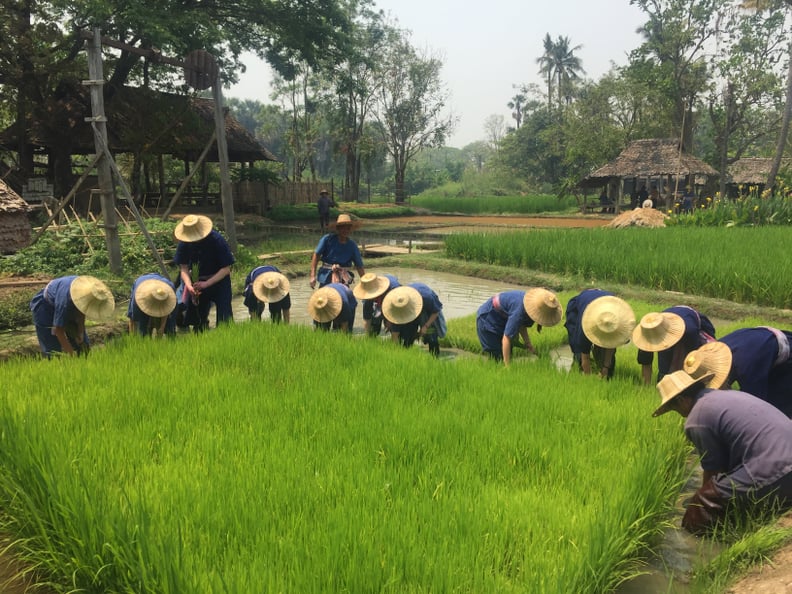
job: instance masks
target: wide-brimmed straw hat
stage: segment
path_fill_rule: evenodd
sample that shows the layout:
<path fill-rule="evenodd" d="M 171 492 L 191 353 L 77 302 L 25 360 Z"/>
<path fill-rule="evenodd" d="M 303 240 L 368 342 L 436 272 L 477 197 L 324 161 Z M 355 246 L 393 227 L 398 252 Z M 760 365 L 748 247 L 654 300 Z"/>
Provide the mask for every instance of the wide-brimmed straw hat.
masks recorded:
<path fill-rule="evenodd" d="M 688 354 L 683 363 L 683 371 L 696 378 L 709 374 L 713 374 L 707 383 L 707 388 L 721 388 L 728 379 L 731 371 L 732 361 L 732 351 L 724 342 L 714 341 L 705 344 Z"/>
<path fill-rule="evenodd" d="M 374 273 L 365 273 L 360 279 L 359 283 L 354 286 L 353 291 L 354 296 L 359 299 L 366 300 L 376 299 L 387 291 L 390 285 L 389 279 L 384 276 L 381 276 Z"/>
<path fill-rule="evenodd" d="M 394 324 L 400 325 L 409 323 L 415 320 L 419 316 L 423 306 L 421 294 L 414 287 L 406 286 L 402 286 L 392 289 L 385 297 L 382 304 L 382 312 L 384 317 L 389 321 Z"/>
<path fill-rule="evenodd" d="M 322 194 L 329 194 L 328 190 L 326 189 L 321 189 L 319 193 Z"/>
<path fill-rule="evenodd" d="M 663 414 L 669 410 L 669 406 L 672 400 L 687 390 L 698 385 L 702 385 L 713 376 L 709 373 L 697 378 L 696 379 L 681 369 L 672 373 L 666 375 L 658 382 L 657 387 L 661 397 L 661 405 L 654 411 L 653 416 L 655 417 Z"/>
<path fill-rule="evenodd" d="M 287 277 L 280 272 L 268 271 L 260 274 L 255 278 L 252 288 L 254 294 L 259 301 L 267 303 L 277 303 L 286 297 L 289 293 L 290 287 L 290 283 Z"/>
<path fill-rule="evenodd" d="M 308 311 L 311 318 L 318 322 L 323 323 L 330 322 L 336 319 L 342 311 L 342 297 L 334 287 L 322 287 L 317 290 L 311 295 L 308 305 Z"/>
<path fill-rule="evenodd" d="M 330 224 L 334 227 L 342 226 L 346 225 L 350 226 L 354 229 L 357 229 L 359 226 L 359 220 L 353 220 L 349 214 L 339 214 L 335 222 Z"/>
<path fill-rule="evenodd" d="M 176 296 L 172 287 L 162 280 L 154 279 L 146 279 L 139 284 L 135 290 L 134 298 L 136 303 L 142 312 L 151 317 L 159 318 L 166 317 L 176 308 Z"/>
<path fill-rule="evenodd" d="M 632 341 L 640 350 L 651 352 L 659 352 L 670 348 L 679 342 L 684 334 L 685 328 L 684 320 L 677 314 L 670 312 L 650 312 L 643 316 L 633 331 L 632 336 Z"/>
<path fill-rule="evenodd" d="M 563 313 L 561 305 L 555 293 L 544 288 L 532 288 L 525 291 L 523 302 L 524 309 L 531 319 L 538 324 L 542 326 L 548 327 L 556 325 L 560 322 Z"/>
<path fill-rule="evenodd" d="M 95 277 L 87 276 L 77 276 L 70 285 L 70 296 L 76 308 L 89 319 L 100 320 L 106 320 L 112 317 L 115 307 L 114 298 L 111 292 L 104 283 Z"/>
<path fill-rule="evenodd" d="M 582 317 L 581 324 L 585 335 L 594 345 L 604 348 L 615 348 L 627 343 L 636 324 L 634 312 L 629 304 L 620 298 L 613 296 L 602 296 L 591 302 L 586 308 Z"/>
<path fill-rule="evenodd" d="M 207 237 L 210 233 L 212 229 L 212 220 L 203 215 L 195 215 L 191 214 L 185 216 L 177 225 L 174 231 L 174 235 L 179 241 L 190 242 L 194 242 L 199 241 Z"/>

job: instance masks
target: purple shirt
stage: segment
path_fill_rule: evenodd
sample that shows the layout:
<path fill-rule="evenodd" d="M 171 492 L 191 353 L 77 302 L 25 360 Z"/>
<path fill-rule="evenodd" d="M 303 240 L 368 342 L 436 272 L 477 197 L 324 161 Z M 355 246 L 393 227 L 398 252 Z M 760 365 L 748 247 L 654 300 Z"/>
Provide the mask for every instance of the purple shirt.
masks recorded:
<path fill-rule="evenodd" d="M 735 492 L 743 494 L 752 489 L 768 486 L 792 471 L 792 421 L 775 407 L 760 399 L 741 391 L 704 389 L 697 395 L 695 403 L 685 422 L 685 434 L 694 445 L 701 458 L 701 467 L 708 472 L 717 472 L 715 483 L 722 495 L 729 497 Z"/>

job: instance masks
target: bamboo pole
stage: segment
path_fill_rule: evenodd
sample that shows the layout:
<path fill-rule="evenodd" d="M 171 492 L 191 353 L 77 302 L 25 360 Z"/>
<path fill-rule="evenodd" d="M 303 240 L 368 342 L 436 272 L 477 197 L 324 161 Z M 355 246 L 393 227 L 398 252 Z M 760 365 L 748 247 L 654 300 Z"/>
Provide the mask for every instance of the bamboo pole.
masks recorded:
<path fill-rule="evenodd" d="M 214 130 L 209 141 L 204 148 L 196 163 L 194 168 L 186 175 L 180 186 L 175 193 L 162 216 L 162 220 L 166 220 L 171 211 L 190 181 L 197 171 L 200 164 L 204 161 L 216 138 L 216 130 Z"/>

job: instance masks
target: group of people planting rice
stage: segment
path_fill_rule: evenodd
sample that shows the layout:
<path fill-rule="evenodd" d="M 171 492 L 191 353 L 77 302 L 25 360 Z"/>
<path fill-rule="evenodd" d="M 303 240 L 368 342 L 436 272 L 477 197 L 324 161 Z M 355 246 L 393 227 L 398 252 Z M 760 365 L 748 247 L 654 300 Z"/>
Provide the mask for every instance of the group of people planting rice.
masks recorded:
<path fill-rule="evenodd" d="M 741 328 L 719 338 L 709 317 L 684 304 L 644 315 L 638 323 L 630 304 L 607 290 L 587 289 L 571 298 L 564 309 L 554 291 L 539 287 L 499 292 L 488 299 L 477 310 L 476 331 L 483 353 L 509 367 L 515 345 L 536 354 L 527 330 L 564 324 L 575 367 L 585 374 L 613 378 L 617 349 L 631 342 L 639 349 L 637 359 L 645 385 L 655 383 L 661 400 L 654 417 L 673 410 L 685 418 L 684 432 L 697 450 L 703 472 L 703 482 L 687 504 L 682 526 L 696 535 L 713 529 L 728 513 L 753 512 L 770 507 L 775 509 L 792 505 L 792 332 L 769 327 Z M 359 300 L 362 306 L 365 335 L 374 336 L 389 332 L 393 341 L 409 347 L 421 339 L 436 358 L 447 329 L 442 304 L 430 286 L 417 282 L 402 286 L 394 275 L 366 273 L 359 248 L 349 236 L 355 223 L 344 213 L 335 221 L 335 231 L 322 236 L 311 258 L 309 283 L 314 290 L 306 306 L 316 328 L 351 333 Z M 133 284 L 128 310 L 129 332 L 146 336 L 175 334 L 179 325 L 205 330 L 212 303 L 217 309 L 217 323 L 232 321 L 230 271 L 235 260 L 228 245 L 206 216 L 187 215 L 173 231 L 179 243 L 173 260 L 181 269 L 176 284 L 160 274 L 142 275 Z M 87 354 L 89 343 L 84 321 L 112 318 L 115 306 L 112 293 L 103 282 L 90 276 L 66 276 L 54 279 L 33 298 L 30 305 L 41 351 L 48 358 L 54 353 Z M 274 266 L 259 266 L 250 271 L 245 280 L 244 301 L 252 320 L 260 320 L 268 306 L 273 322 L 290 323 L 290 280 Z M 192 267 L 198 268 L 198 280 L 192 282 Z M 655 354 L 658 375 L 652 379 Z M 352 268 L 361 276 L 356 283 Z"/>

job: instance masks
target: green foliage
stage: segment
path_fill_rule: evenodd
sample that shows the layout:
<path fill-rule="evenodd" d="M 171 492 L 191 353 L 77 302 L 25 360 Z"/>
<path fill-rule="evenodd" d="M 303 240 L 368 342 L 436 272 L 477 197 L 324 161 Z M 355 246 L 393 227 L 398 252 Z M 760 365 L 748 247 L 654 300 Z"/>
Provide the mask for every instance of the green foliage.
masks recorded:
<path fill-rule="evenodd" d="M 282 167 L 280 163 L 264 162 L 251 167 L 239 168 L 234 168 L 231 172 L 232 181 L 238 182 L 241 181 L 257 181 L 275 185 L 279 185 L 282 179 L 281 172 Z"/>
<path fill-rule="evenodd" d="M 748 195 L 734 199 L 724 198 L 717 195 L 713 198 L 709 196 L 704 198 L 698 208 L 689 214 L 680 214 L 668 220 L 667 225 L 672 226 L 705 227 L 730 226 L 761 226 L 780 225 L 787 226 L 792 225 L 792 198 L 787 187 L 782 187 L 779 195 L 771 196 L 766 192 L 760 196 L 755 188 L 750 189 Z"/>
<path fill-rule="evenodd" d="M 34 244 L 0 261 L 0 271 L 26 275 L 37 273 L 58 276 L 65 274 L 88 274 L 99 276 L 109 274 L 109 264 L 104 236 L 99 226 L 92 222 L 83 222 L 81 226 L 74 223 L 48 231 Z M 122 255 L 122 265 L 127 274 L 139 274 L 156 268 L 156 261 L 142 232 L 133 227 L 119 232 Z M 156 246 L 165 261 L 172 259 L 176 245 L 173 235 L 175 223 L 161 221 L 157 219 L 147 219 L 147 228 Z"/>
<path fill-rule="evenodd" d="M 239 324 L 171 341 L 143 341 L 134 335 L 93 353 L 89 359 L 11 362 L 0 369 L 4 390 L 0 396 L 0 502 L 7 513 L 4 531 L 15 537 L 26 558 L 63 589 L 111 592 L 249 592 L 261 590 L 308 593 L 346 591 L 605 592 L 634 571 L 634 561 L 663 528 L 667 504 L 682 480 L 686 449 L 678 423 L 659 422 L 649 415 L 656 399 L 617 378 L 608 383 L 557 371 L 548 360 L 524 361 L 507 370 L 486 360 L 447 365 L 415 351 L 291 326 Z M 197 369 L 196 381 L 179 389 L 161 380 L 176 369 Z M 320 351 L 335 381 L 314 369 Z M 375 388 L 387 377 L 387 395 Z M 48 382 L 39 381 L 45 366 Z"/>
<path fill-rule="evenodd" d="M 789 229 L 785 227 L 743 228 L 690 228 L 677 226 L 668 228 L 584 229 L 548 229 L 492 234 L 451 234 L 446 239 L 446 254 L 450 257 L 582 277 L 596 282 L 603 281 L 720 298 L 743 303 L 753 303 L 781 308 L 792 307 L 792 296 L 788 280 L 792 275 L 792 262 L 787 258 Z"/>
<path fill-rule="evenodd" d="M 0 299 L 0 330 L 7 330 L 24 327 L 31 324 L 31 315 L 29 305 L 30 301 L 38 290 L 38 288 L 34 289 L 14 291 Z"/>

